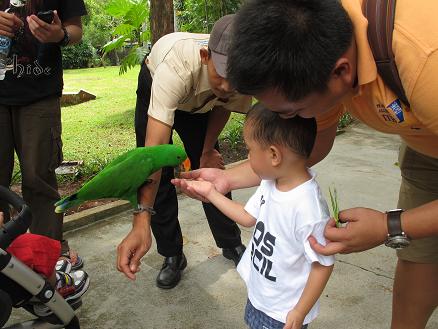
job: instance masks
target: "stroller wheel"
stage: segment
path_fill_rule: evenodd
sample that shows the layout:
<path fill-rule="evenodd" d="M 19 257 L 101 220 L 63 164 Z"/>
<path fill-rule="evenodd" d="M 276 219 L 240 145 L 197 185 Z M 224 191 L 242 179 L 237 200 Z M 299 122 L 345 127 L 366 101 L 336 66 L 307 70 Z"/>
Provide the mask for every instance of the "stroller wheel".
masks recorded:
<path fill-rule="evenodd" d="M 0 290 L 0 328 L 2 328 L 8 320 L 11 314 L 12 310 L 12 302 L 8 294 L 2 290 Z"/>
<path fill-rule="evenodd" d="M 34 315 L 40 319 L 51 324 L 57 325 L 62 323 L 60 319 L 54 314 L 50 312 L 50 314 L 46 316 L 40 316 L 37 312 L 36 313 L 34 307 L 37 305 L 33 304 L 30 303 L 28 304 L 23 305 L 23 308 L 27 310 L 30 313 Z M 81 298 L 78 298 L 77 300 L 67 302 L 69 303 L 73 310 L 77 310 L 78 308 L 82 306 L 82 302 Z M 73 328 L 77 328 L 75 327 L 70 327 Z"/>

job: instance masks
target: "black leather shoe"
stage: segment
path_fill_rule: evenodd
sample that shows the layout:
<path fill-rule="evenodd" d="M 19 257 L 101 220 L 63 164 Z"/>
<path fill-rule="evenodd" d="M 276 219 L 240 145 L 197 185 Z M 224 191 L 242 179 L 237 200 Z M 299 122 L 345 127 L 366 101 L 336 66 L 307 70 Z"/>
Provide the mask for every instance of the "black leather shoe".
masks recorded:
<path fill-rule="evenodd" d="M 181 278 L 181 272 L 185 269 L 187 265 L 187 261 L 184 253 L 180 256 L 166 257 L 163 263 L 162 268 L 159 273 L 156 280 L 156 284 L 159 288 L 164 289 L 170 289 L 175 287 L 179 282 Z"/>
<path fill-rule="evenodd" d="M 223 256 L 226 258 L 234 261 L 236 268 L 245 250 L 246 249 L 244 245 L 242 245 L 242 244 L 238 246 L 233 248 L 224 248 L 222 249 L 223 253 Z"/>

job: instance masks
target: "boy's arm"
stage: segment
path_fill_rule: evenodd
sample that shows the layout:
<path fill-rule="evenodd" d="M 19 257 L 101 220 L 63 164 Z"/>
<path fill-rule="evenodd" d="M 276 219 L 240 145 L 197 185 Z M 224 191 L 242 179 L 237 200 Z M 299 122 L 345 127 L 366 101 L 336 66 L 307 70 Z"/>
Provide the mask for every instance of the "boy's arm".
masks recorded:
<path fill-rule="evenodd" d="M 253 217 L 245 210 L 243 205 L 236 202 L 226 197 L 220 193 L 215 190 L 213 194 L 207 198 L 221 211 L 221 212 L 234 221 L 239 224 L 245 227 L 251 227 L 255 225 L 256 219 Z"/>
<path fill-rule="evenodd" d="M 302 326 L 304 319 L 318 299 L 326 285 L 333 269 L 333 265 L 329 266 L 324 266 L 317 262 L 313 262 L 312 265 L 310 274 L 303 292 L 297 304 L 288 314 L 286 323 L 284 329 L 298 329 Z"/>

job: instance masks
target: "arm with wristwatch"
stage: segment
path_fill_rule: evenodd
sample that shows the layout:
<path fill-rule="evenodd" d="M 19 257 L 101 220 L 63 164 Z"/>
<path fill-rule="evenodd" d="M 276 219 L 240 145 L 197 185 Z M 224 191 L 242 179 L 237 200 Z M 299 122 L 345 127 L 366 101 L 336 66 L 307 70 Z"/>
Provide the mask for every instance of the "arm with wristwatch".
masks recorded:
<path fill-rule="evenodd" d="M 315 239 L 311 238 L 310 243 L 313 249 L 317 252 L 324 255 L 330 255 L 338 253 L 347 253 L 363 251 L 370 249 L 384 243 L 387 246 L 396 249 L 406 248 L 411 240 L 435 236 L 438 236 L 438 200 L 437 200 L 415 208 L 407 210 L 396 209 L 383 212 L 367 208 L 353 208 L 344 210 L 339 213 L 340 220 L 349 224 L 341 228 L 335 228 L 334 221 L 330 222 L 325 231 L 325 236 L 330 242 L 325 246 L 318 244 Z"/>
<path fill-rule="evenodd" d="M 140 269 L 141 258 L 149 251 L 152 241 L 151 222 L 151 218 L 155 211 L 153 209 L 161 178 L 162 171 L 160 169 L 149 177 L 150 183 L 143 186 L 138 193 L 138 207 L 134 212 L 132 229 L 117 247 L 117 269 L 126 275 L 130 280 L 136 280 L 136 274 Z M 147 124 L 145 146 L 149 146 L 167 144 L 171 137 L 172 131 L 172 127 L 150 116 L 149 115 Z"/>
<path fill-rule="evenodd" d="M 79 42 L 82 37 L 82 25 L 80 17 L 73 17 L 61 22 L 61 21 L 56 10 L 53 10 L 53 22 L 48 23 L 41 19 L 36 15 L 31 15 L 26 18 L 29 25 L 29 28 L 33 35 L 42 43 L 55 43 L 62 47 L 69 45 L 73 45 Z"/>

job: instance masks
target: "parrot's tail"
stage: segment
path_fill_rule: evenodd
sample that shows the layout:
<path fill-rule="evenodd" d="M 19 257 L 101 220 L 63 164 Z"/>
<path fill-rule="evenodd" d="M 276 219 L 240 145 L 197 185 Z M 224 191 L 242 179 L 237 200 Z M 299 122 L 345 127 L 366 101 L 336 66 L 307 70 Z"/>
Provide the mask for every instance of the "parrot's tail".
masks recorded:
<path fill-rule="evenodd" d="M 77 194 L 78 193 L 76 193 L 72 195 L 64 198 L 55 203 L 55 213 L 61 213 L 65 212 L 66 209 L 71 208 L 75 206 L 80 204 L 82 202 L 78 199 Z"/>

